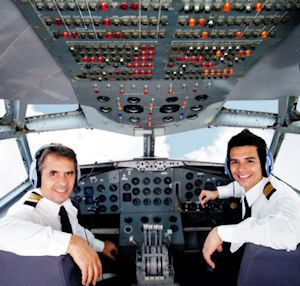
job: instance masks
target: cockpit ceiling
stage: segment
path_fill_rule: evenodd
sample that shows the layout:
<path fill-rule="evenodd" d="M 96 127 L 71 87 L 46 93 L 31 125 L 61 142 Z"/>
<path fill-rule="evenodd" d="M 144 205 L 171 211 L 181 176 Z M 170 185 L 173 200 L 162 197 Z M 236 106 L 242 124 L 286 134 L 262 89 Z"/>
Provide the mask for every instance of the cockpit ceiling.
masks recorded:
<path fill-rule="evenodd" d="M 299 65 L 300 61 L 300 0 L 282 1 L 278 0 L 262 1 L 251 0 L 241 1 L 149 0 L 140 1 L 64 0 L 1 0 L 0 20 L 0 99 L 18 100 L 23 104 L 79 104 L 89 127 L 104 129 L 130 134 L 153 132 L 159 130 L 166 134 L 210 126 L 218 116 L 225 102 L 229 100 L 269 100 L 300 95 Z"/>

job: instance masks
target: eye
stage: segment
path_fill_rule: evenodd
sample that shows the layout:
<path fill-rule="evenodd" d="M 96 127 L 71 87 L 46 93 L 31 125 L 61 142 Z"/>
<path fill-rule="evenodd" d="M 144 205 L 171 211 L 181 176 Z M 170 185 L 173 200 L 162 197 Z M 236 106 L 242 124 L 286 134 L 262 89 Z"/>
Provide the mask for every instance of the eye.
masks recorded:
<path fill-rule="evenodd" d="M 75 175 L 75 172 L 71 171 L 72 172 L 67 172 L 67 176 L 71 176 L 70 177 Z"/>
<path fill-rule="evenodd" d="M 56 176 L 57 175 L 57 171 L 50 171 L 50 176 Z"/>

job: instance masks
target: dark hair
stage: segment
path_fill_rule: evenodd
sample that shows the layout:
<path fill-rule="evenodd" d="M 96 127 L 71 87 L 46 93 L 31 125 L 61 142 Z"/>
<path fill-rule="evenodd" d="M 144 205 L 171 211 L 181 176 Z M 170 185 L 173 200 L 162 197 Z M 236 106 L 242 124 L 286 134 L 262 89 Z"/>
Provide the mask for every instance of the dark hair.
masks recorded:
<path fill-rule="evenodd" d="M 227 154 L 228 169 L 230 170 L 229 166 L 230 158 L 230 151 L 233 147 L 248 146 L 256 146 L 257 148 L 258 158 L 259 156 L 263 176 L 267 178 L 266 167 L 265 169 L 267 150 L 267 146 L 265 140 L 249 131 L 248 129 L 244 129 L 243 131 L 232 137 L 228 143 Z"/>
<path fill-rule="evenodd" d="M 37 184 L 39 188 L 41 181 L 41 172 L 43 165 L 45 159 L 47 155 L 52 154 L 53 154 L 71 159 L 73 161 L 76 172 L 76 176 L 75 181 L 77 181 L 77 176 L 78 176 L 77 172 L 78 166 L 76 155 L 76 153 L 70 148 L 61 144 L 56 143 L 52 143 L 42 147 L 36 152 L 35 157 L 36 161 L 37 177 Z"/>

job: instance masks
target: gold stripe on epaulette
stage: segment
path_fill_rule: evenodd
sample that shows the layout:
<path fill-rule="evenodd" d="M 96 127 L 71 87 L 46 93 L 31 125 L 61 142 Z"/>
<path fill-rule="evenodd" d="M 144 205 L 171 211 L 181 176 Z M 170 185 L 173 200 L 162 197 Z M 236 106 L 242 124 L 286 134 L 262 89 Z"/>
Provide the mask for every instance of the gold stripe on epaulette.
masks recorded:
<path fill-rule="evenodd" d="M 39 200 L 43 197 L 37 193 L 33 192 L 32 192 L 27 199 L 28 201 L 35 202 L 39 202 Z"/>
<path fill-rule="evenodd" d="M 35 207 L 38 203 L 43 197 L 39 194 L 35 192 L 32 192 L 26 200 L 25 200 L 24 204 L 29 205 Z"/>
<path fill-rule="evenodd" d="M 268 200 L 269 200 L 269 199 L 271 196 L 276 190 L 270 182 L 268 182 L 265 186 L 263 192 L 263 193 Z"/>

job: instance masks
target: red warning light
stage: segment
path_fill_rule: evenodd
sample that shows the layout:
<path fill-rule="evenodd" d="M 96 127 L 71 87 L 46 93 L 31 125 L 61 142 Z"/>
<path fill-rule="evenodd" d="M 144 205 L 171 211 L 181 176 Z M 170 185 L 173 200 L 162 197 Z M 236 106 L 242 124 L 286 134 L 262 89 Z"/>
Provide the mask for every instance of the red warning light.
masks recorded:
<path fill-rule="evenodd" d="M 99 7 L 101 11 L 107 11 L 109 7 L 107 3 L 103 2 L 101 3 L 100 3 Z"/>
<path fill-rule="evenodd" d="M 62 24 L 62 19 L 60 18 L 56 18 L 55 21 L 55 25 L 59 26 L 60 25 Z"/>
<path fill-rule="evenodd" d="M 125 2 L 124 2 L 120 4 L 120 9 L 123 10 L 127 10 L 128 8 L 128 4 Z"/>
<path fill-rule="evenodd" d="M 105 18 L 103 21 L 104 26 L 110 26 L 110 19 L 109 18 Z"/>
<path fill-rule="evenodd" d="M 132 3 L 130 8 L 133 10 L 138 10 L 139 8 L 139 4 L 135 2 L 136 3 Z"/>
<path fill-rule="evenodd" d="M 61 33 L 62 38 L 67 39 L 69 36 L 68 32 L 64 31 Z"/>
<path fill-rule="evenodd" d="M 113 37 L 113 33 L 111 32 L 107 32 L 106 35 L 107 40 L 108 39 L 112 39 Z"/>
<path fill-rule="evenodd" d="M 77 31 L 76 33 L 75 31 L 71 33 L 71 36 L 74 40 L 77 36 Z"/>

